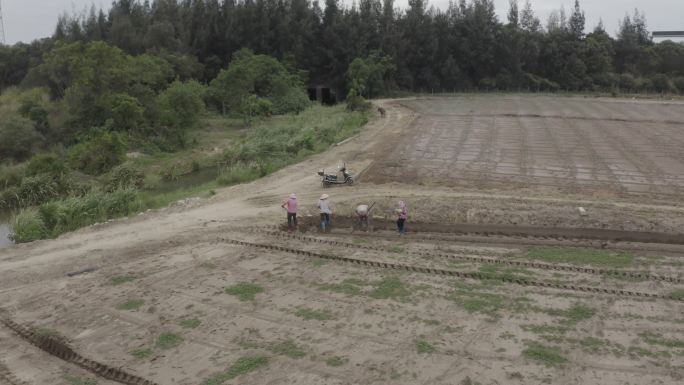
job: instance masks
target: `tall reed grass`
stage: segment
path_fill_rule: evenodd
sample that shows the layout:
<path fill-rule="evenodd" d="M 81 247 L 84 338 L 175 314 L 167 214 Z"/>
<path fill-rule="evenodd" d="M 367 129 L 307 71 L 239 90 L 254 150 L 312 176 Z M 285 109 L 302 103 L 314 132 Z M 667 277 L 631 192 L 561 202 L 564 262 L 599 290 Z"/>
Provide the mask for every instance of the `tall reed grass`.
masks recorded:
<path fill-rule="evenodd" d="M 92 192 L 80 197 L 70 197 L 62 200 L 45 203 L 37 207 L 23 210 L 13 218 L 11 238 L 18 243 L 27 242 L 47 238 L 54 238 L 66 232 L 72 231 L 99 222 L 103 222 L 108 219 L 126 216 L 140 211 L 145 207 L 136 189 L 121 189 L 110 193 L 98 192 Z"/>

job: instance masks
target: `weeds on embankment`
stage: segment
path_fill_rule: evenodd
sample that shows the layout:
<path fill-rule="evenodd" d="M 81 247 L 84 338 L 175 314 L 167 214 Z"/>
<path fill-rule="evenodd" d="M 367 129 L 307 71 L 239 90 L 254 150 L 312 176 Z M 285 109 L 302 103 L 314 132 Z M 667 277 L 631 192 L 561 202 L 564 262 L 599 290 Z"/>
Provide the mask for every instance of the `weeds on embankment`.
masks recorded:
<path fill-rule="evenodd" d="M 143 209 L 143 205 L 136 190 L 132 189 L 116 190 L 111 193 L 94 192 L 81 197 L 72 197 L 59 201 L 48 202 L 37 207 L 24 210 L 14 218 L 12 225 L 13 233 L 11 237 L 16 242 L 20 243 L 49 238 L 54 238 L 64 233 L 99 222 L 103 222 L 111 218 L 123 217 L 138 212 Z"/>
<path fill-rule="evenodd" d="M 219 186 L 226 186 L 251 181 L 267 175 L 283 167 L 300 161 L 313 154 L 324 151 L 332 145 L 359 132 L 368 119 L 368 112 L 348 112 L 341 106 L 331 107 L 313 106 L 300 114 L 278 116 L 255 123 L 236 139 L 235 134 L 228 132 L 222 135 L 231 137 L 223 154 L 203 151 L 197 145 L 172 154 L 166 153 L 150 153 L 138 159 L 132 159 L 98 179 L 90 180 L 88 187 L 83 189 L 55 187 L 46 182 L 32 183 L 42 189 L 26 187 L 36 178 L 25 171 L 28 167 L 3 168 L 0 174 L 0 201 L 4 202 L 3 194 L 10 188 L 30 191 L 25 194 L 14 193 L 5 195 L 22 198 L 20 207 L 26 207 L 12 221 L 12 239 L 18 243 L 54 238 L 60 235 L 86 226 L 137 213 L 145 209 L 163 207 L 172 202 L 191 196 L 209 196 L 215 194 L 214 189 Z M 189 169 L 197 171 L 201 166 L 214 167 L 218 163 L 224 164 L 217 178 L 198 185 L 186 186 L 180 183 L 170 191 L 159 190 L 147 185 L 154 175 L 162 174 L 171 161 L 174 165 L 180 161 L 192 165 Z M 214 138 L 222 127 L 209 127 L 194 133 L 200 137 L 205 136 Z M 127 179 L 124 187 L 120 181 L 123 170 Z M 221 119 L 226 125 L 230 119 Z"/>

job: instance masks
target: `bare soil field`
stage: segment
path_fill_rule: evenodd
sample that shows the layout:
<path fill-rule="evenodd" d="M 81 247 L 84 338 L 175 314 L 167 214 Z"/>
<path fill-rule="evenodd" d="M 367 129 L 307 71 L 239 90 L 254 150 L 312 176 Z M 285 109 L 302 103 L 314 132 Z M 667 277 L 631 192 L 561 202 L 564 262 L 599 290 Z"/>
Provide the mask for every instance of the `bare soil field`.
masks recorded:
<path fill-rule="evenodd" d="M 676 174 L 684 168 L 677 144 L 684 140 L 675 121 L 684 121 L 684 105 L 638 101 L 524 96 L 478 96 L 378 102 L 387 109 L 386 117 L 373 120 L 358 137 L 306 161 L 249 184 L 230 187 L 205 201 L 189 200 L 165 209 L 84 229 L 58 238 L 0 250 L 0 384 L 108 385 L 112 384 L 207 385 L 230 384 L 602 384 L 680 384 L 684 379 L 684 210 L 677 198 L 682 185 Z M 362 175 L 358 185 L 323 190 L 315 172 L 343 161 Z M 300 199 L 300 233 L 283 232 L 280 202 L 293 191 Z M 331 234 L 316 233 L 315 201 L 325 191 L 335 205 Z M 350 222 L 355 204 L 376 201 L 370 232 L 355 231 Z M 400 237 L 391 231 L 394 204 L 401 198 L 409 205 L 408 235 Z M 663 136 L 639 130 L 647 126 Z"/>
<path fill-rule="evenodd" d="M 393 181 L 429 185 L 475 188 L 479 190 L 521 190 L 556 191 L 566 194 L 590 196 L 608 199 L 614 197 L 679 202 L 684 188 L 684 106 L 681 102 L 660 103 L 603 99 L 514 96 L 476 96 L 471 97 L 422 99 L 401 103 L 417 113 L 409 131 L 381 144 L 387 150 L 369 172 L 369 179 L 378 183 Z"/>

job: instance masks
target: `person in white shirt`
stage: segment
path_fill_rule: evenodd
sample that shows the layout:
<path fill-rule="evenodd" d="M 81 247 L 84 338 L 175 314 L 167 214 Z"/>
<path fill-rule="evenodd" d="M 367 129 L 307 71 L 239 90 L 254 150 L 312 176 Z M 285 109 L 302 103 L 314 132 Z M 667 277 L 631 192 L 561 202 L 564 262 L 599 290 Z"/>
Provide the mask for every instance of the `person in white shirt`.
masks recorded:
<path fill-rule="evenodd" d="M 331 223 L 330 222 L 330 217 L 332 213 L 332 204 L 329 199 L 329 194 L 323 194 L 320 198 L 317 205 L 320 211 L 321 225 L 321 230 L 324 232 L 329 232 Z"/>

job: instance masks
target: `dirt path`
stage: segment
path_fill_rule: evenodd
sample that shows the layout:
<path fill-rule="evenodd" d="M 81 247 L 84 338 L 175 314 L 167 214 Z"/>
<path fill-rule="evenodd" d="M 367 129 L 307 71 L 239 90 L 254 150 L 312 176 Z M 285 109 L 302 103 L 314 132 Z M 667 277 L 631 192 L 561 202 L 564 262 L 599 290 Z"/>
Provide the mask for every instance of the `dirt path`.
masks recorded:
<path fill-rule="evenodd" d="M 525 135 L 517 139 L 508 130 L 525 118 L 458 116 L 457 124 L 479 130 L 476 134 L 462 129 L 450 140 L 451 123 L 408 108 L 410 100 L 377 102 L 387 110 L 386 118 L 374 118 L 360 135 L 325 152 L 252 183 L 228 188 L 207 201 L 193 201 L 78 231 L 55 239 L 0 250 L 0 302 L 18 324 L 60 332 L 80 354 L 162 384 L 197 385 L 219 373 L 229 373 L 231 365 L 246 357 L 267 357 L 268 364 L 239 376 L 239 383 L 272 384 L 504 384 L 622 384 L 627 382 L 673 384 L 684 378 L 683 305 L 676 301 L 624 297 L 499 283 L 345 264 L 282 251 L 246 247 L 225 242 L 224 238 L 352 258 L 462 271 L 472 278 L 483 272 L 564 285 L 669 295 L 683 289 L 679 246 L 635 248 L 634 264 L 625 269 L 679 278 L 676 282 L 630 276 L 626 278 L 574 271 L 491 265 L 485 258 L 523 258 L 530 244 L 506 239 L 487 245 L 487 234 L 426 237 L 359 236 L 339 227 L 332 238 L 351 244 L 383 246 L 380 250 L 349 248 L 252 232 L 248 229 L 282 223 L 281 201 L 292 192 L 299 194 L 303 222 L 313 222 L 315 201 L 322 192 L 330 193 L 338 214 L 350 216 L 355 204 L 377 201 L 375 217 L 391 222 L 393 206 L 399 198 L 408 201 L 413 222 L 468 225 L 476 229 L 519 227 L 597 229 L 630 232 L 657 232 L 675 238 L 684 226 L 684 206 L 668 201 L 615 196 L 617 172 L 605 180 L 609 190 L 575 189 L 579 182 L 566 183 L 562 179 L 612 171 L 609 159 L 589 172 L 574 164 L 573 148 L 565 147 L 567 132 L 589 135 L 586 126 L 524 124 L 517 130 Z M 498 188 L 496 176 L 456 188 L 420 178 L 441 176 L 440 163 L 473 152 L 462 165 L 491 174 L 502 170 L 499 160 L 508 156 L 532 179 L 541 156 L 515 150 L 540 140 L 552 149 L 559 169 L 550 179 L 564 185 L 564 192 L 515 180 L 515 190 Z M 25 344 L 7 330 L 0 328 L 0 361 L 20 382 L 70 385 L 69 376 L 93 376 L 50 357 L 43 368 L 38 363 L 45 354 Z M 315 173 L 320 168 L 331 169 L 343 161 L 362 176 L 357 186 L 323 190 Z M 263 289 L 253 300 L 242 301 L 223 289 L 247 281 Z M 521 101 L 500 100 L 496 113 L 508 114 L 527 107 Z M 157 342 L 163 332 L 172 332 L 184 339 L 176 346 L 162 349 Z M 674 106 L 656 106 L 668 120 L 683 118 Z M 483 258 L 434 258 L 430 255 L 458 249 L 459 255 Z M 405 166 L 418 151 L 427 156 L 417 168 Z M 533 245 L 574 245 L 566 240 L 544 239 Z M 404 140 L 420 133 L 426 120 L 426 142 Z M 149 349 L 148 357 L 135 358 L 130 351 Z M 601 146 L 584 150 L 586 155 L 597 156 Z M 95 271 L 70 277 L 66 274 L 89 268 Z M 180 326 L 188 318 L 200 322 L 193 327 Z M 630 142 L 619 148 L 623 152 L 637 147 Z M 660 190 L 679 182 L 671 178 Z M 499 125 L 499 130 L 487 132 L 488 125 Z M 577 206 L 586 208 L 588 215 L 580 215 Z M 238 383 L 227 374 L 224 383 Z M 639 170 L 659 167 L 651 162 Z M 570 126 L 568 132 L 551 131 Z M 620 249 L 619 242 L 606 248 Z"/>

